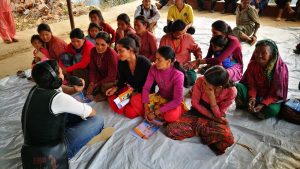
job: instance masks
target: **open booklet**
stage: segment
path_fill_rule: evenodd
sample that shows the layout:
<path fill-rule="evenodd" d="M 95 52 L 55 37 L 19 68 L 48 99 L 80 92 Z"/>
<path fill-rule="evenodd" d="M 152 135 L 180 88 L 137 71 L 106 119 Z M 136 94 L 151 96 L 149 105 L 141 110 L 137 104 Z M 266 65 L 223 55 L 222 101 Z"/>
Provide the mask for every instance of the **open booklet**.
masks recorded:
<path fill-rule="evenodd" d="M 298 112 L 300 112 L 300 99 L 295 99 L 297 98 L 293 99 L 290 99 L 285 102 L 285 106 L 286 106 Z"/>
<path fill-rule="evenodd" d="M 145 140 L 149 139 L 153 134 L 157 132 L 158 129 L 159 131 L 160 126 L 163 125 L 163 122 L 156 120 L 154 120 L 154 123 L 151 123 L 146 120 L 143 120 L 139 125 L 131 130 L 131 134 L 136 137 L 140 139 Z"/>
<path fill-rule="evenodd" d="M 129 88 L 125 91 L 119 94 L 117 98 L 114 99 L 115 104 L 116 104 L 119 109 L 123 108 L 125 105 L 129 103 L 131 94 L 133 93 L 133 88 L 129 87 L 127 87 Z"/>

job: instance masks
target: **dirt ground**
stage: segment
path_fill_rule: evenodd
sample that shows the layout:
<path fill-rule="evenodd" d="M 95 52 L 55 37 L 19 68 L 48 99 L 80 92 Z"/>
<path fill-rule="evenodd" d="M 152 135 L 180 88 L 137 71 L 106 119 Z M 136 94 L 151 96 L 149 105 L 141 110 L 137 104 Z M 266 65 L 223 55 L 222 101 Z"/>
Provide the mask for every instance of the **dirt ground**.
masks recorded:
<path fill-rule="evenodd" d="M 37 33 L 35 29 L 28 29 L 17 33 L 18 43 L 8 44 L 4 44 L 1 40 L 0 45 L 0 78 L 16 74 L 17 70 L 25 70 L 30 68 L 33 56 L 32 53 L 33 49 L 30 43 L 30 38 L 32 35 Z M 122 5 L 115 7 L 103 10 L 103 15 L 106 21 L 111 24 L 116 29 L 116 20 L 117 16 L 121 13 L 127 13 L 132 19 L 135 9 L 141 2 L 140 0 Z M 71 28 L 68 20 L 67 20 L 56 23 L 50 24 L 53 34 L 62 38 L 68 43 L 70 41 L 68 37 Z M 289 27 L 300 27 L 300 22 L 287 22 L 283 20 L 279 22 L 274 21 L 274 18 L 266 17 L 261 17 L 261 25 L 263 26 L 282 27 L 280 28 Z M 195 17 L 204 17 L 208 18 L 217 19 L 234 22 L 235 20 L 235 15 L 225 14 L 225 15 L 218 12 L 212 13 L 207 12 L 209 11 L 200 11 L 194 10 Z M 87 15 L 83 15 L 75 18 L 75 25 L 83 30 L 87 30 L 89 19 Z M 167 7 L 164 7 L 161 11 L 161 20 L 166 20 L 167 11 Z"/>

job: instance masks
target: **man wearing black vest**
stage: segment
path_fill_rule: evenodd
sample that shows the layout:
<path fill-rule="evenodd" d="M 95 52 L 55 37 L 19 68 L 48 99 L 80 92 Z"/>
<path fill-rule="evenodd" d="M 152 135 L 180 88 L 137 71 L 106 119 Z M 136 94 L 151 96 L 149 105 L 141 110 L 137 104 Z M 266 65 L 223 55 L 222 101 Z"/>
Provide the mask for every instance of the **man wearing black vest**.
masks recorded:
<path fill-rule="evenodd" d="M 146 17 L 149 23 L 148 30 L 153 33 L 154 30 L 158 20 L 159 20 L 160 16 L 160 15 L 159 11 L 158 11 L 156 6 L 151 4 L 151 0 L 143 0 L 141 5 L 139 5 L 136 9 L 134 16 L 134 18 L 141 15 Z"/>
<path fill-rule="evenodd" d="M 32 88 L 25 103 L 22 114 L 22 126 L 24 137 L 24 143 L 32 146 L 56 144 L 57 142 L 64 141 L 67 148 L 67 155 L 70 160 L 78 151 L 96 135 L 102 131 L 104 123 L 103 118 L 96 114 L 95 110 L 87 104 L 79 102 L 69 95 L 70 94 L 83 91 L 84 85 L 84 80 L 83 82 L 83 86 L 78 86 L 70 87 L 62 85 L 62 82 L 64 78 L 63 74 L 56 61 L 52 60 L 49 60 L 35 65 L 32 70 L 32 77 L 37 85 Z"/>

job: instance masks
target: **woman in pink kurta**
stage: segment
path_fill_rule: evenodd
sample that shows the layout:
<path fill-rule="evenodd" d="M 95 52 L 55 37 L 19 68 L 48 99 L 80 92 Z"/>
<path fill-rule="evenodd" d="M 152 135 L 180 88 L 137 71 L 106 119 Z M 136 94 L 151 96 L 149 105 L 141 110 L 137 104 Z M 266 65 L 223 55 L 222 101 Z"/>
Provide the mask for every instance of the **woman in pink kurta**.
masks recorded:
<path fill-rule="evenodd" d="M 169 33 L 165 35 L 161 38 L 160 45 L 158 46 L 170 46 L 175 51 L 176 55 L 176 60 L 183 66 L 188 70 L 187 73 L 189 77 L 191 84 L 195 84 L 194 83 L 196 79 L 196 73 L 192 68 L 192 67 L 185 66 L 187 63 L 191 61 L 191 53 L 193 53 L 195 57 L 196 61 L 197 60 L 202 58 L 202 54 L 201 49 L 197 43 L 195 41 L 193 37 L 185 32 L 185 28 L 186 26 L 184 22 L 180 20 L 175 20 L 169 28 L 171 33 Z"/>
<path fill-rule="evenodd" d="M 144 104 L 144 108 L 145 112 L 144 116 L 147 120 L 151 122 L 155 118 L 163 120 L 167 122 L 173 122 L 178 121 L 183 112 L 186 110 L 182 108 L 184 84 L 184 75 L 181 71 L 179 64 L 175 59 L 175 53 L 173 49 L 167 46 L 162 46 L 157 50 L 155 64 L 151 66 L 151 67 L 148 73 L 147 79 L 143 88 L 142 95 L 142 103 Z M 154 82 L 156 82 L 159 89 L 157 93 L 151 95 L 151 89 Z M 157 100 L 164 100 L 163 103 L 156 103 L 157 98 L 161 98 Z"/>
<path fill-rule="evenodd" d="M 139 49 L 139 54 L 144 56 L 148 58 L 151 62 L 154 62 L 155 60 L 155 55 L 157 48 L 157 41 L 156 37 L 152 33 L 147 30 L 147 28 L 149 24 L 147 20 L 144 16 L 141 15 L 136 17 L 134 22 L 134 26 L 136 33 L 140 38 L 140 42 L 141 46 Z"/>
<path fill-rule="evenodd" d="M 16 28 L 13 15 L 12 12 L 12 10 L 10 6 L 10 0 L 1 0 L 0 3 L 0 35 L 4 42 L 5 43 L 18 42 L 17 38 L 16 40 L 15 38 L 16 32 Z"/>
<path fill-rule="evenodd" d="M 228 71 L 221 66 L 213 66 L 205 72 L 204 77 L 198 78 L 193 88 L 192 98 L 191 101 L 192 107 L 190 111 L 182 116 L 178 122 L 170 123 L 167 127 L 167 135 L 173 139 L 180 140 L 196 136 L 200 137 L 203 144 L 206 144 L 218 155 L 225 153 L 225 150 L 229 147 L 234 143 L 234 138 L 231 132 L 227 121 L 225 118 L 225 114 L 228 109 L 233 102 L 237 94 L 237 91 L 233 84 L 229 79 Z"/>
<path fill-rule="evenodd" d="M 230 68 L 227 69 L 230 79 L 235 82 L 240 80 L 242 78 L 243 72 L 243 66 L 242 51 L 241 46 L 239 41 L 236 37 L 232 36 L 232 32 L 231 28 L 228 24 L 221 20 L 216 20 L 212 25 L 212 35 L 213 37 L 222 36 L 228 41 L 226 45 L 219 56 L 220 57 L 212 57 L 214 52 L 213 49 L 212 44 L 210 44 L 208 52 L 206 57 L 202 59 L 201 58 L 195 61 L 193 61 L 189 63 L 191 67 L 198 68 L 200 64 L 219 65 L 229 56 L 232 55 L 232 60 L 233 58 L 236 63 L 236 64 Z"/>

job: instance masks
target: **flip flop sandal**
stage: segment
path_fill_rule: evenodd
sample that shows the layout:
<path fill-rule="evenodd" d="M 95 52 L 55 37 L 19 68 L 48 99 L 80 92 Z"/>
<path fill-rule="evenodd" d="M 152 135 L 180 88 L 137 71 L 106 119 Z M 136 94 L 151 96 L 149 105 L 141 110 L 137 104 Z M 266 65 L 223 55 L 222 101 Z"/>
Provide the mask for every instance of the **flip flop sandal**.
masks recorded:
<path fill-rule="evenodd" d="M 26 76 L 25 72 L 20 70 L 21 71 L 17 71 L 16 75 L 21 78 L 26 78 Z"/>
<path fill-rule="evenodd" d="M 105 141 L 109 139 L 113 134 L 115 132 L 115 128 L 113 127 L 107 127 L 105 128 L 97 135 L 90 140 L 87 144 L 87 146 L 91 146 L 96 143 L 101 141 Z"/>
<path fill-rule="evenodd" d="M 19 42 L 19 40 L 14 38 L 11 40 L 14 42 Z"/>
<path fill-rule="evenodd" d="M 4 43 L 9 44 L 13 42 L 9 40 L 4 40 Z"/>

